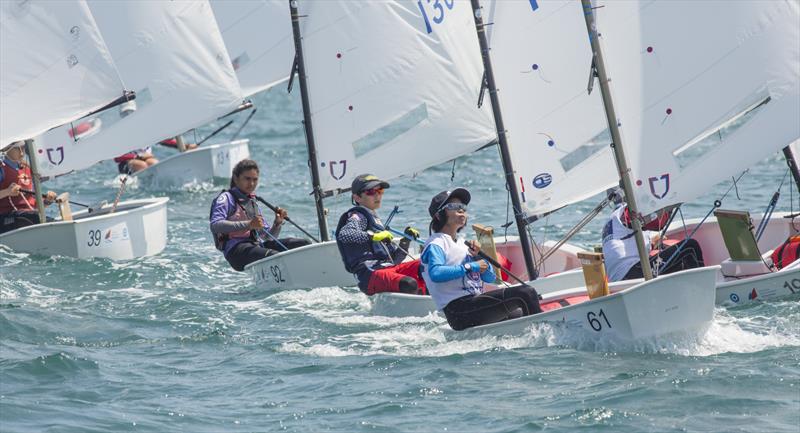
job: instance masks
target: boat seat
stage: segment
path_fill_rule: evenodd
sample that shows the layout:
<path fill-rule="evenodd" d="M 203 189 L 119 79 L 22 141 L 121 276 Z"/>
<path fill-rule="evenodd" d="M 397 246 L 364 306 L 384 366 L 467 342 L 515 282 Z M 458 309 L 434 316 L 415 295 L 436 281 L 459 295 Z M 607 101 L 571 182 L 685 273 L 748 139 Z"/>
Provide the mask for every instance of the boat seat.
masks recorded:
<path fill-rule="evenodd" d="M 719 209 L 714 212 L 726 247 L 730 257 L 721 263 L 721 274 L 726 277 L 739 277 L 764 274 L 772 272 L 770 265 L 764 258 L 760 252 L 754 234 L 749 212 L 745 211 L 723 210 Z"/>

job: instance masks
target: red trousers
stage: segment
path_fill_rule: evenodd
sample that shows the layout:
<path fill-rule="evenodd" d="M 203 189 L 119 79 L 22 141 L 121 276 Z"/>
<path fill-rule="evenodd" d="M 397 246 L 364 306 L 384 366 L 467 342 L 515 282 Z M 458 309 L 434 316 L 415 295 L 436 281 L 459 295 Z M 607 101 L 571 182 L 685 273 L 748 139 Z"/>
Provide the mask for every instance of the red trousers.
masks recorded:
<path fill-rule="evenodd" d="M 405 277 L 410 277 L 416 280 L 418 288 L 418 294 L 427 294 L 425 284 L 419 273 L 420 261 L 417 259 L 412 261 L 404 262 L 394 266 L 377 270 L 372 273 L 369 279 L 368 286 L 367 295 L 371 295 L 382 292 L 398 292 L 400 280 Z"/>

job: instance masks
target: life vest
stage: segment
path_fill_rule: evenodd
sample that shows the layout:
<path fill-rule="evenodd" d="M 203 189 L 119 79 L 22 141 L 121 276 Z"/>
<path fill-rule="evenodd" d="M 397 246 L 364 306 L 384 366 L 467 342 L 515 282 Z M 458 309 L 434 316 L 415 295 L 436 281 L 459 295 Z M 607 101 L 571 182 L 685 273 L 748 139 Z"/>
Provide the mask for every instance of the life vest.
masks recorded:
<path fill-rule="evenodd" d="M 460 278 L 439 282 L 433 281 L 430 276 L 430 266 L 426 263 L 421 263 L 420 272 L 425 284 L 437 307 L 441 311 L 453 300 L 469 295 L 476 296 L 484 292 L 484 283 L 481 278 L 479 271 L 474 270 L 466 273 Z M 441 248 L 445 255 L 445 266 L 460 266 L 473 260 L 468 253 L 468 248 L 465 243 L 456 241 L 446 234 L 442 233 L 434 233 L 426 242 L 423 248 L 423 257 L 431 244 Z"/>
<path fill-rule="evenodd" d="M 256 217 L 259 213 L 254 200 L 236 190 L 231 189 L 229 190 L 222 190 L 215 198 L 210 209 L 209 216 L 209 221 L 214 208 L 214 204 L 225 194 L 229 194 L 234 200 L 234 206 L 229 209 L 226 219 L 232 221 L 249 221 Z M 222 234 L 216 233 L 211 233 L 217 250 L 224 251 L 228 241 L 232 239 L 249 239 L 258 242 L 258 237 L 255 230 L 244 229 L 240 231 Z"/>
<path fill-rule="evenodd" d="M 639 262 L 638 251 L 634 234 L 636 233 L 626 224 L 625 211 L 628 206 L 621 206 L 614 211 L 602 230 L 602 247 L 605 260 L 606 272 L 610 281 L 618 281 L 622 280 L 629 270 Z M 645 246 L 650 247 L 651 237 L 654 233 L 650 231 L 643 231 Z"/>
<path fill-rule="evenodd" d="M 351 273 L 356 273 L 356 266 L 366 261 L 374 261 L 381 262 L 392 261 L 392 253 L 396 247 L 392 244 L 387 245 L 382 242 L 371 241 L 367 243 L 357 244 L 343 242 L 339 237 L 340 231 L 354 212 L 355 212 L 367 220 L 367 229 L 376 232 L 385 230 L 385 227 L 377 221 L 374 215 L 366 209 L 360 206 L 355 206 L 342 214 L 337 224 L 336 233 L 337 247 L 338 247 L 346 270 Z"/>
<path fill-rule="evenodd" d="M 114 162 L 119 163 L 127 162 L 136 158 L 137 156 L 135 152 L 129 152 L 127 153 L 122 155 L 114 158 Z"/>
<path fill-rule="evenodd" d="M 33 190 L 32 176 L 30 167 L 21 162 L 18 169 L 13 168 L 12 166 L 4 161 L 0 161 L 0 168 L 2 168 L 3 179 L 0 183 L 0 189 L 6 189 L 13 183 L 15 183 L 24 189 Z M 0 214 L 10 214 L 16 211 L 35 211 L 36 201 L 34 196 L 27 196 L 23 193 L 21 193 L 15 197 L 10 196 L 0 199 Z"/>
<path fill-rule="evenodd" d="M 119 163 L 127 162 L 134 159 L 138 158 L 140 155 L 152 153 L 152 149 L 149 145 L 148 147 L 142 149 L 138 149 L 124 154 L 115 158 L 114 157 L 114 162 Z"/>
<path fill-rule="evenodd" d="M 800 235 L 790 237 L 782 244 L 774 250 L 772 256 L 771 256 L 773 263 L 779 270 L 797 260 L 800 255 Z"/>

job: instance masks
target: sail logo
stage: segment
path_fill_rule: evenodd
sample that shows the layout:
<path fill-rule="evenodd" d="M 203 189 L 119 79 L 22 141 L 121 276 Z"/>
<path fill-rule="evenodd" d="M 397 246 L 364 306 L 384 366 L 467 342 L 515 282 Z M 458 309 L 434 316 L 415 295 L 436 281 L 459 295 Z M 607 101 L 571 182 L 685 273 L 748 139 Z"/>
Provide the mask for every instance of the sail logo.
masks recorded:
<path fill-rule="evenodd" d="M 535 176 L 532 182 L 533 186 L 538 189 L 542 189 L 548 187 L 552 182 L 552 176 L 548 173 L 542 173 L 536 176 Z"/>
<path fill-rule="evenodd" d="M 47 148 L 46 150 L 48 161 L 53 165 L 59 166 L 64 160 L 64 146 L 60 146 L 56 148 Z M 54 153 L 59 157 L 57 163 L 54 159 Z"/>
<path fill-rule="evenodd" d="M 670 188 L 670 176 L 668 172 L 667 174 L 663 174 L 659 177 L 649 177 L 648 179 L 650 191 L 652 195 L 658 199 L 662 199 L 666 196 Z M 657 192 L 657 186 L 660 186 L 663 191 L 662 193 Z"/>
<path fill-rule="evenodd" d="M 329 172 L 332 177 L 337 180 L 341 180 L 345 176 L 347 167 L 347 160 L 341 160 L 339 161 L 329 161 Z M 341 173 L 337 175 L 336 172 L 336 166 L 341 166 Z"/>

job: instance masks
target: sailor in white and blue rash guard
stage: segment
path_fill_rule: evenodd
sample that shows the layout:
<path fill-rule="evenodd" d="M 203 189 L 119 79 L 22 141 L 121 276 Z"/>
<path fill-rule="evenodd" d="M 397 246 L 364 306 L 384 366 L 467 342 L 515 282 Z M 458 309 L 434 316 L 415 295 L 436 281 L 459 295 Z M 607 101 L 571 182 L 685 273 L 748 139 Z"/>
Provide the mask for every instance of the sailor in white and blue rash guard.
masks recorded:
<path fill-rule="evenodd" d="M 433 198 L 429 207 L 429 212 L 432 218 L 431 227 L 433 233 L 426 242 L 421 259 L 421 273 L 430 294 L 434 300 L 438 309 L 444 313 L 450 326 L 455 330 L 462 330 L 470 327 L 502 321 L 514 317 L 516 312 L 521 310 L 522 315 L 536 314 L 542 311 L 538 300 L 538 295 L 532 287 L 516 286 L 488 291 L 484 291 L 484 283 L 495 281 L 495 274 L 491 265 L 484 260 L 476 257 L 480 250 L 478 243 L 473 241 L 468 244 L 457 240 L 457 234 L 467 223 L 467 206 L 471 197 L 467 189 L 457 188 L 452 191 L 443 191 Z"/>

